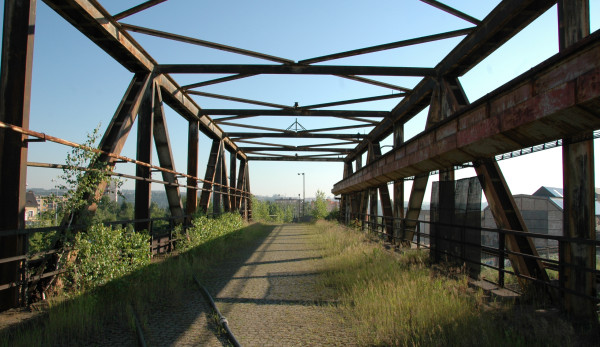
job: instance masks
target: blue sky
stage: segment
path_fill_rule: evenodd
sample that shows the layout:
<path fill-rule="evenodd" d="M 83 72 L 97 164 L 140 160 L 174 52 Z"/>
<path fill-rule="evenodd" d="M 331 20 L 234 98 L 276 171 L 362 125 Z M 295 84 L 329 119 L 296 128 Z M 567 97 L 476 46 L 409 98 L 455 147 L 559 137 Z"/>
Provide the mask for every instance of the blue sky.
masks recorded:
<path fill-rule="evenodd" d="M 362 1 L 223 1 L 219 2 L 171 0 L 128 18 L 124 22 L 261 52 L 297 61 L 328 54 L 469 27 L 471 24 L 416 0 Z M 39 0 L 36 26 L 30 124 L 31 129 L 76 142 L 84 142 L 87 133 L 100 123 L 103 131 L 116 109 L 132 75 Z M 330 76 L 272 76 L 262 76 L 201 88 L 202 91 L 289 105 L 305 105 L 392 93 L 391 90 Z M 558 52 L 556 11 L 554 7 L 518 35 L 460 79 L 470 101 L 475 100 Z M 306 196 L 313 196 L 317 189 L 330 193 L 333 184 L 341 179 L 342 163 L 250 162 L 251 186 L 253 194 L 295 196 L 302 191 L 302 180 L 297 172 L 306 172 Z M 559 149 L 505 161 L 500 163 L 513 193 L 532 193 L 541 185 L 561 187 L 562 183 L 561 158 Z M 133 33 L 133 37 L 160 63 L 271 64 L 263 60 Z M 459 37 L 426 44 L 326 62 L 326 64 L 434 67 L 463 37 Z M 177 171 L 186 169 L 187 123 L 167 107 L 167 119 Z M 49 143 L 30 143 L 29 161 L 63 163 L 69 148 Z M 482 20 L 499 1 L 447 1 L 443 2 Z M 28 187 L 50 188 L 59 172 L 51 169 L 28 168 Z M 390 110 L 397 104 L 398 98 L 374 102 L 334 107 L 329 109 Z M 259 108 L 263 107 L 201 97 L 193 97 L 202 108 Z M 307 129 L 353 124 L 349 121 L 302 117 L 297 120 Z M 294 122 L 294 118 L 258 117 L 244 123 L 272 127 L 285 128 Z M 104 0 L 99 2 L 113 15 L 143 1 Z M 405 136 L 410 137 L 424 129 L 426 110 L 407 124 Z M 211 141 L 201 135 L 199 171 L 203 177 Z M 376 79 L 410 88 L 417 84 L 420 78 L 376 77 Z M 172 75 L 182 85 L 222 76 Z M 599 1 L 591 1 L 592 32 L 600 27 Z M 135 129 L 133 128 L 122 155 L 135 158 Z M 133 174 L 133 165 L 119 164 L 116 171 Z M 297 145 L 311 143 L 305 140 L 282 140 L 278 143 Z M 467 169 L 457 172 L 458 177 L 472 176 L 474 171 Z M 222 126 L 227 131 L 244 131 L 244 129 Z M 133 188 L 133 182 L 125 181 L 125 188 Z M 163 189 L 158 185 L 153 185 L 153 190 Z M 388 138 L 382 145 L 392 144 Z"/>

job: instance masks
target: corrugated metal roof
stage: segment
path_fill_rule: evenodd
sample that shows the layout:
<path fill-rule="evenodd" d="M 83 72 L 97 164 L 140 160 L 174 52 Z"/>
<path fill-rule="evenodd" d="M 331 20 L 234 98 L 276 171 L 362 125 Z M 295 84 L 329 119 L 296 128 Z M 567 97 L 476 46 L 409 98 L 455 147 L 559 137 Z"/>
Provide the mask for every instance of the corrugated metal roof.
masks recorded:
<path fill-rule="evenodd" d="M 550 198 L 551 201 L 558 206 L 561 210 L 564 209 L 563 204 L 563 199 L 561 198 Z M 595 215 L 600 215 L 600 202 L 596 201 L 595 202 Z"/>

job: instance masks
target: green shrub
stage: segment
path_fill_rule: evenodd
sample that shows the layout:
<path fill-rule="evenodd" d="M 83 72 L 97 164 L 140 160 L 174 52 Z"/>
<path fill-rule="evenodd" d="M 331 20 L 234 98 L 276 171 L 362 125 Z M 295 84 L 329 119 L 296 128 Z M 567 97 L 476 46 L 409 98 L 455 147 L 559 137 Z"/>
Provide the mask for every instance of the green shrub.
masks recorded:
<path fill-rule="evenodd" d="M 123 276 L 150 263 L 150 257 L 149 236 L 144 233 L 138 233 L 119 228 L 114 229 L 108 226 L 100 225 L 92 225 L 87 232 L 83 232 L 76 235 L 73 242 L 73 250 L 67 258 L 67 272 L 65 276 L 66 284 L 77 293 L 106 283 L 112 280 Z"/>
<path fill-rule="evenodd" d="M 177 244 L 177 250 L 186 251 L 198 246 L 205 242 L 227 234 L 242 228 L 244 224 L 242 217 L 237 213 L 226 213 L 215 219 L 211 219 L 205 216 L 201 216 L 192 220 L 192 226 L 188 228 L 185 234 L 182 231 L 181 227 L 178 226 L 175 230 L 176 237 L 180 240 Z"/>

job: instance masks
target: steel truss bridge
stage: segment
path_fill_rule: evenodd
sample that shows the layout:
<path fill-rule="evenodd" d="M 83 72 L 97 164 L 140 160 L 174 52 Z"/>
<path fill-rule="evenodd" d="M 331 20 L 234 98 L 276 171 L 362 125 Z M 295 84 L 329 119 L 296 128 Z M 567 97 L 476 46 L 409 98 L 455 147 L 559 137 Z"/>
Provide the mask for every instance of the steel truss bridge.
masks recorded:
<path fill-rule="evenodd" d="M 341 196 L 341 221 L 368 221 L 368 215 L 376 216 L 378 194 L 382 201 L 383 233 L 406 244 L 413 240 L 430 171 L 440 171 L 440 181 L 454 181 L 454 167 L 470 163 L 474 167 L 499 229 L 510 231 L 502 233 L 508 257 L 522 282 L 551 283 L 497 162 L 498 156 L 554 141 L 562 144 L 564 187 L 564 225 L 559 267 L 559 289 L 553 296 L 559 306 L 577 318 L 597 317 L 593 142 L 594 131 L 600 128 L 600 32 L 590 33 L 589 0 L 503 0 L 481 20 L 434 0 L 420 0 L 468 23 L 468 28 L 332 54 L 298 61 L 126 23 L 126 19 L 166 0 L 149 0 L 120 13 L 110 13 L 96 0 L 43 0 L 52 9 L 131 73 L 131 81 L 96 151 L 114 168 L 125 161 L 136 164 L 136 175 L 113 174 L 135 179 L 135 216 L 137 229 L 148 229 L 151 182 L 165 185 L 171 216 L 183 218 L 200 208 L 206 211 L 212 198 L 227 211 L 239 210 L 247 218 L 251 218 L 249 161 L 343 161 L 344 169 L 331 192 Z M 37 0 L 5 0 L 0 89 L 0 309 L 22 305 L 20 278 L 27 248 L 24 218 L 27 166 L 60 167 L 56 164 L 28 162 L 28 141 L 50 141 L 73 147 L 81 145 L 28 128 Z M 469 101 L 458 79 L 557 3 L 558 13 L 559 53 L 474 102 Z M 198 91 L 202 87 L 265 74 L 290 75 L 327 75 L 391 89 L 398 93 L 302 106 L 292 106 Z M 434 67 L 314 65 L 333 60 L 461 36 L 461 41 Z M 266 60 L 269 64 L 160 64 L 131 36 L 132 32 Z M 312 116 L 354 121 L 354 124 L 316 129 L 282 129 L 238 122 L 259 116 L 282 117 Z M 176 171 L 162 103 L 168 105 L 189 123 L 186 172 Z M 324 108 L 392 98 L 400 100 L 390 111 L 324 110 Z M 202 109 L 192 96 L 220 99 L 261 106 L 265 109 Z M 429 106 L 425 130 L 405 142 L 404 124 Z M 199 133 L 213 140 L 203 179 L 198 171 Z M 382 82 L 371 76 L 416 76 L 422 78 L 413 89 Z M 173 76 L 180 74 L 229 74 L 221 78 L 180 86 Z M 133 123 L 137 122 L 137 157 L 133 159 L 120 155 Z M 276 143 L 289 137 L 329 141 L 297 146 Z M 404 178 L 415 177 L 406 212 L 403 208 Z M 393 149 L 382 155 L 380 142 L 392 135 Z M 187 190 L 187 196 L 201 196 L 182 204 L 180 188 Z M 153 142 L 157 150 L 159 165 L 150 163 Z M 151 179 L 153 169 L 162 172 L 162 180 Z M 246 131 L 224 131 L 221 126 L 242 128 Z M 357 129 L 369 128 L 368 134 L 357 134 Z M 454 197 L 440 194 L 440 201 Z M 393 233 L 401 222 L 400 235 Z"/>

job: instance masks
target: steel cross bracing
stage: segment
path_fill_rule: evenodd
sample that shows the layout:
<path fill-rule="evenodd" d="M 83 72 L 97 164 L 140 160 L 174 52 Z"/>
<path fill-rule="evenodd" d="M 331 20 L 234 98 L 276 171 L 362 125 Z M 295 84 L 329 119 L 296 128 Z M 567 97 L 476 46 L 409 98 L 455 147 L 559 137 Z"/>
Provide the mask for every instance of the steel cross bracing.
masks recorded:
<path fill-rule="evenodd" d="M 402 183 L 405 177 L 416 176 L 406 217 L 418 216 L 429 171 L 444 172 L 442 179 L 452 181 L 454 166 L 474 162 L 497 223 L 507 229 L 527 231 L 494 158 L 498 154 L 565 138 L 565 190 L 580 198 L 566 201 L 567 227 L 583 230 L 577 237 L 590 238 L 589 220 L 581 216 L 594 216 L 589 199 L 593 185 L 593 166 L 588 165 L 594 153 L 589 144 L 577 145 L 579 137 L 599 128 L 599 33 L 589 35 L 589 4 L 585 1 L 558 1 L 561 38 L 561 53 L 472 104 L 467 100 L 458 79 L 556 3 L 551 0 L 503 0 L 482 20 L 434 0 L 420 0 L 465 21 L 466 28 L 344 51 L 298 61 L 192 37 L 124 23 L 131 15 L 143 16 L 143 11 L 166 1 L 150 0 L 118 13 L 108 13 L 97 0 L 42 0 L 50 7 L 133 74 L 132 81 L 99 146 L 104 159 L 115 165 L 133 122 L 138 122 L 138 142 L 136 183 L 136 218 L 148 217 L 149 193 L 152 143 L 156 146 L 172 215 L 183 215 L 163 104 L 168 105 L 189 122 L 187 183 L 188 197 L 201 189 L 200 207 L 195 199 L 187 199 L 186 212 L 207 208 L 210 196 L 226 210 L 241 208 L 248 217 L 251 213 L 249 194 L 249 161 L 344 161 L 343 180 L 335 185 L 333 192 L 341 195 L 343 217 L 359 216 L 364 222 L 368 204 L 375 213 L 378 191 L 382 198 L 387 232 L 390 237 L 399 229 L 390 221 L 405 214 L 397 201 L 404 193 Z M 18 229 L 22 220 L 18 212 L 24 204 L 27 149 L 20 144 L 27 134 L 33 33 L 26 29 L 35 25 L 35 0 L 29 0 L 27 8 L 6 6 L 2 62 L 2 98 L 16 103 L 4 102 L 0 110 L 0 123 L 21 127 L 24 132 L 1 137 L 4 146 L 0 156 L 0 167 L 20 168 L 15 174 L 2 171 L 0 186 L 3 196 L 15 196 L 19 199 L 3 202 L 1 229 Z M 307 75 L 326 75 L 385 88 L 395 92 L 305 105 L 268 102 L 245 97 L 203 92 L 198 88 L 266 74 Z M 313 65 L 333 60 L 447 39 L 463 36 L 459 44 L 434 67 Z M 268 61 L 268 64 L 173 64 L 157 61 L 131 36 L 131 32 L 208 48 Z M 339 125 L 292 131 L 255 122 L 256 117 L 296 117 L 300 116 L 336 119 Z M 430 109 L 424 133 L 404 143 L 403 125 L 429 105 Z M 398 98 L 400 102 L 390 110 L 329 110 L 323 108 Z M 198 179 L 198 132 L 205 133 L 213 142 L 204 180 Z M 516 256 L 511 258 L 517 271 L 538 280 L 546 280 L 544 268 L 539 263 Z M 220 108 L 202 109 L 196 102 L 196 96 L 265 107 L 261 109 Z M 179 73 L 194 74 L 226 73 L 231 75 L 180 86 L 175 79 Z M 417 76 L 423 78 L 412 89 L 378 80 L 370 76 Z M 534 254 L 529 239 L 521 237 L 507 238 L 507 246 L 518 254 Z M 21 252 L 22 238 L 2 238 L 2 257 Z M 566 306 L 573 312 L 579 311 L 589 315 L 589 307 L 571 298 Z M 378 144 L 391 134 L 395 148 L 383 156 Z M 596 262 L 587 250 L 578 255 L 573 245 L 570 255 L 581 262 Z M 593 278 L 575 272 L 578 283 L 584 282 L 588 294 Z M 294 144 L 283 141 L 291 139 L 320 139 L 324 142 Z M 568 169 L 570 161 L 584 160 L 583 168 Z M 394 180 L 394 202 L 392 206 L 387 184 Z M 412 232 L 410 226 L 402 231 L 406 242 L 410 241 Z M 13 301 L 18 299 L 14 291 L 4 291 Z M 362 155 L 368 152 L 368 163 L 362 168 Z M 580 176 L 586 183 L 584 188 L 576 185 Z M 231 159 L 228 179 L 226 151 Z M 3 273 L 14 264 L 2 264 Z"/>

